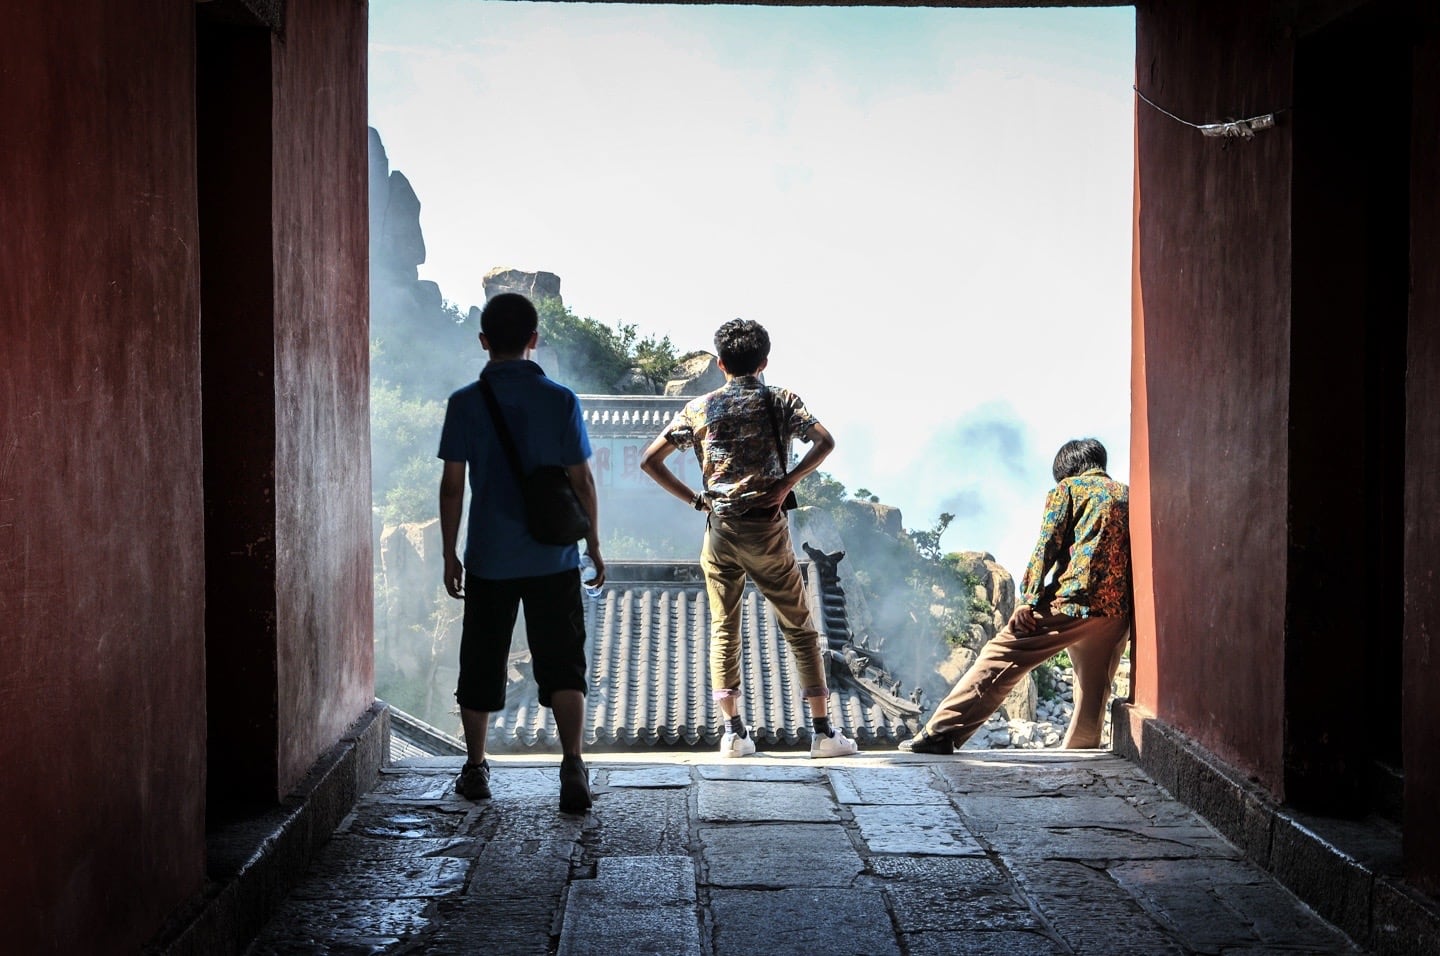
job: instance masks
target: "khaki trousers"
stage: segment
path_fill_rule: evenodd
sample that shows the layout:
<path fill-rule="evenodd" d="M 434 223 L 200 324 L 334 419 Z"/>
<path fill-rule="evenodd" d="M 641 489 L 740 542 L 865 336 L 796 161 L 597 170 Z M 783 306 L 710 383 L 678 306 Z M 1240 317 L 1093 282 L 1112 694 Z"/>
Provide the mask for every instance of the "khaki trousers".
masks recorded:
<path fill-rule="evenodd" d="M 716 700 L 741 695 L 741 600 L 747 575 L 772 607 L 795 660 L 800 677 L 802 698 L 828 695 L 819 633 L 814 624 L 804 584 L 792 547 L 787 518 L 783 514 L 775 519 L 755 519 L 709 516 L 701 554 L 701 565 L 705 578 L 711 621 L 709 657 L 712 693 Z"/>
<path fill-rule="evenodd" d="M 997 709 L 1010 692 L 1032 669 L 1067 648 L 1074 667 L 1073 701 L 1074 712 L 1062 746 L 1069 748 L 1091 748 L 1099 746 L 1103 721 L 1103 712 L 1130 628 L 1130 617 L 1079 617 L 1037 614 L 1037 630 L 1023 636 L 1013 634 L 1008 625 L 981 649 L 979 656 L 932 714 L 925 729 L 932 734 L 948 737 L 957 748 L 972 736 Z"/>

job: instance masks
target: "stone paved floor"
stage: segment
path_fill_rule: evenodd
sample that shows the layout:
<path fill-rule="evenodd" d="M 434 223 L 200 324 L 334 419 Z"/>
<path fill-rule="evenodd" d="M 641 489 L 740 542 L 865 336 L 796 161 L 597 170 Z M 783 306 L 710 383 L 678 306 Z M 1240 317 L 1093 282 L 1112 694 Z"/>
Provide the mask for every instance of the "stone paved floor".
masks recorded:
<path fill-rule="evenodd" d="M 597 804 L 584 818 L 557 812 L 558 758 L 492 757 L 494 799 L 470 804 L 450 790 L 460 759 L 435 758 L 389 767 L 336 833 L 313 868 L 248 951 L 249 956 L 277 954 L 592 954 L 894 956 L 954 954 L 1334 954 L 1361 952 L 1126 760 L 1103 752 L 978 751 L 942 759 L 885 751 L 820 763 L 794 751 L 723 761 L 709 754 L 590 755 Z"/>

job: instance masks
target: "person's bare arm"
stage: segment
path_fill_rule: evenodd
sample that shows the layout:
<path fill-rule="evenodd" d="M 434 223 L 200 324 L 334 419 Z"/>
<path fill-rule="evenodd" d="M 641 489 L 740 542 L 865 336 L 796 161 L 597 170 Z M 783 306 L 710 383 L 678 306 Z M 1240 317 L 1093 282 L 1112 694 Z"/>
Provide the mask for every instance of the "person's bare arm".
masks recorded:
<path fill-rule="evenodd" d="M 601 554 L 600 541 L 598 498 L 593 472 L 588 460 L 579 464 L 567 466 L 566 470 L 574 490 L 590 520 L 590 530 L 586 537 L 586 552 L 594 563 L 597 576 L 588 584 L 597 588 L 605 583 L 605 563 Z"/>
<path fill-rule="evenodd" d="M 439 491 L 439 511 L 444 559 L 444 585 L 447 592 L 453 598 L 463 598 L 463 564 L 457 554 L 459 525 L 463 508 L 466 463 L 445 461 Z"/>
<path fill-rule="evenodd" d="M 818 422 L 811 425 L 808 435 L 810 446 L 806 453 L 786 475 L 758 500 L 761 506 L 780 507 L 786 496 L 809 474 L 815 471 L 833 450 L 835 446 L 833 435 L 822 425 Z"/>
<path fill-rule="evenodd" d="M 690 505 L 694 506 L 697 496 L 701 498 L 702 508 L 708 509 L 708 504 L 700 493 L 692 490 L 668 467 L 667 458 L 678 449 L 668 438 L 662 435 L 656 438 L 642 453 L 640 464 L 641 469 L 669 493 Z"/>

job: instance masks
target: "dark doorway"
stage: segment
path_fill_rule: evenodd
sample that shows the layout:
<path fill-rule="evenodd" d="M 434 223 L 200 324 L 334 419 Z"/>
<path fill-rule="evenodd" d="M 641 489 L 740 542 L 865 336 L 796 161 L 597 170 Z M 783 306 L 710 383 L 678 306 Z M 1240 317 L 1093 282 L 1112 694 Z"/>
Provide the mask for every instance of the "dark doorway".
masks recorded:
<path fill-rule="evenodd" d="M 1409 189 L 1411 52 L 1401 4 L 1380 0 L 1299 40 L 1295 67 L 1292 369 L 1290 441 L 1290 520 L 1285 681 L 1285 797 L 1296 805 L 1353 816 L 1375 808 L 1399 821 L 1401 769 L 1401 661 L 1403 614 L 1403 516 L 1406 341 L 1409 270 Z"/>
<path fill-rule="evenodd" d="M 271 202 L 271 36 L 269 28 L 222 19 L 201 12 L 197 21 L 197 167 L 200 237 L 205 520 L 207 700 L 207 823 L 213 827 L 276 800 L 277 774 L 275 755 L 277 735 L 274 504 L 274 346 Z"/>

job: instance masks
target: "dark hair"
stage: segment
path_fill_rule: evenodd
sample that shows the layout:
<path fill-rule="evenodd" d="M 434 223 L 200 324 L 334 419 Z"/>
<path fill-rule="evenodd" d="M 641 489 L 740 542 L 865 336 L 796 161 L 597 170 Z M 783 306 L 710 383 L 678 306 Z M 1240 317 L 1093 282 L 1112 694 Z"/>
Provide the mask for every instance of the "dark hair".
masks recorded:
<path fill-rule="evenodd" d="M 738 376 L 755 374 L 769 355 L 770 343 L 768 332 L 758 322 L 736 318 L 725 323 L 715 333 L 714 342 L 718 356 L 730 374 Z"/>
<path fill-rule="evenodd" d="M 1053 477 L 1057 483 L 1067 478 L 1074 477 L 1092 468 L 1104 469 L 1107 464 L 1107 453 L 1102 443 L 1093 438 L 1070 440 L 1062 446 L 1056 454 L 1052 468 Z"/>
<path fill-rule="evenodd" d="M 529 299 L 519 293 L 501 293 L 488 300 L 481 313 L 480 320 L 481 330 L 487 338 L 491 351 L 506 355 L 518 354 L 523 351 L 531 336 L 538 329 L 538 312 Z"/>

